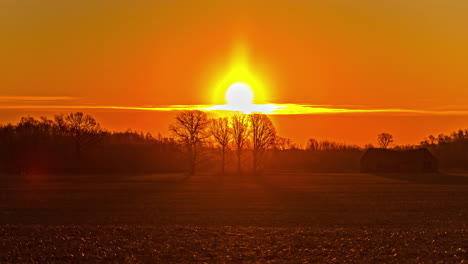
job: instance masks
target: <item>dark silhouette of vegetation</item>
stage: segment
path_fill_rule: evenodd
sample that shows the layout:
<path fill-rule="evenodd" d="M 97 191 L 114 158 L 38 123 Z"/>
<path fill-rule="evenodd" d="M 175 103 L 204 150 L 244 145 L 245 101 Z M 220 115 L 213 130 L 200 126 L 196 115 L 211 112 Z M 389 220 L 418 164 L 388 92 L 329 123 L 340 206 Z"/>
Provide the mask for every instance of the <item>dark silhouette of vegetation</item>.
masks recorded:
<path fill-rule="evenodd" d="M 380 147 L 381 148 L 386 149 L 394 140 L 392 135 L 388 133 L 382 133 L 378 135 L 378 143 Z"/>
<path fill-rule="evenodd" d="M 179 113 L 176 117 L 175 123 L 170 126 L 170 129 L 178 140 L 185 145 L 188 153 L 189 165 L 189 174 L 192 175 L 196 173 L 196 168 L 198 160 L 199 149 L 204 139 L 208 138 L 208 133 L 206 130 L 208 126 L 209 121 L 205 112 L 198 110 L 193 110 L 191 111 L 183 111 Z"/>
<path fill-rule="evenodd" d="M 237 173 L 241 174 L 241 163 L 242 153 L 248 139 L 249 135 L 248 122 L 247 115 L 241 114 L 236 114 L 231 118 L 232 124 L 232 131 L 231 129 L 233 141 L 236 153 L 237 161 Z"/>
<path fill-rule="evenodd" d="M 102 130 L 99 123 L 90 115 L 86 115 L 81 112 L 74 113 L 70 113 L 69 115 L 65 116 L 62 114 L 55 116 L 55 122 L 60 132 L 72 138 L 74 142 L 75 147 L 76 159 L 76 168 L 78 171 L 81 167 L 81 158 L 83 150 L 88 147 L 95 145 L 98 143 L 102 136 Z"/>
<path fill-rule="evenodd" d="M 289 139 L 278 136 L 272 123 L 268 116 L 261 114 L 236 114 L 228 118 L 210 120 L 203 111 L 183 111 L 177 115 L 175 123 L 169 127 L 175 138 L 158 136 L 130 130 L 117 132 L 105 131 L 93 117 L 82 113 L 60 114 L 51 119 L 45 118 L 22 117 L 17 124 L 0 125 L 0 173 L 144 173 L 167 172 L 187 172 L 191 174 L 201 172 L 240 173 L 243 166 L 251 163 L 253 173 L 270 172 L 357 172 L 360 168 L 360 160 L 365 150 L 374 147 L 369 144 L 363 147 L 325 140 L 309 139 L 305 146 L 296 145 Z M 411 150 L 425 147 L 437 158 L 440 169 L 468 169 L 468 130 L 460 130 L 448 135 L 429 136 L 418 145 L 392 146 L 393 150 Z"/>
<path fill-rule="evenodd" d="M 290 139 L 278 136 L 277 135 L 273 144 L 275 150 L 284 150 L 293 149 L 297 149 L 297 147 Z"/>
<path fill-rule="evenodd" d="M 59 115 L 53 120 L 43 117 L 38 119 L 31 117 L 24 117 L 16 124 L 0 125 L 0 172 L 7 173 L 96 173 L 171 172 L 182 172 L 187 168 L 181 159 L 180 145 L 173 139 L 160 137 L 155 139 L 150 135 L 132 131 L 120 132 L 110 132 L 101 129 L 94 120 L 79 113 L 75 113 L 68 116 L 71 121 L 67 121 L 67 116 Z M 80 152 L 80 160 L 78 165 L 77 151 Z M 81 115 L 86 121 L 79 121 Z"/>
<path fill-rule="evenodd" d="M 262 161 L 265 150 L 273 144 L 276 137 L 276 131 L 273 124 L 269 118 L 264 114 L 254 113 L 249 115 L 250 126 L 251 130 L 252 138 L 253 170 L 254 175 L 259 173 L 259 168 L 262 164 Z"/>
<path fill-rule="evenodd" d="M 453 132 L 448 135 L 440 134 L 437 136 L 430 135 L 421 142 L 420 145 L 426 148 L 430 151 L 439 159 L 439 163 L 441 167 L 450 168 L 457 168 L 468 169 L 468 129 L 464 130 L 460 130 Z"/>
<path fill-rule="evenodd" d="M 305 148 L 292 144 L 285 148 L 277 148 L 274 150 L 268 150 L 272 153 L 266 165 L 266 166 L 270 171 L 281 172 L 355 172 L 359 171 L 359 162 L 364 150 L 358 146 L 350 145 L 324 140 L 319 140 L 312 138 L 310 138 Z"/>
<path fill-rule="evenodd" d="M 217 119 L 212 119 L 210 125 L 210 129 L 211 133 L 215 140 L 220 146 L 221 150 L 221 175 L 224 175 L 225 171 L 225 160 L 226 152 L 228 149 L 228 144 L 230 143 L 232 136 L 231 129 L 229 123 L 229 119 L 227 118 L 219 118 Z"/>

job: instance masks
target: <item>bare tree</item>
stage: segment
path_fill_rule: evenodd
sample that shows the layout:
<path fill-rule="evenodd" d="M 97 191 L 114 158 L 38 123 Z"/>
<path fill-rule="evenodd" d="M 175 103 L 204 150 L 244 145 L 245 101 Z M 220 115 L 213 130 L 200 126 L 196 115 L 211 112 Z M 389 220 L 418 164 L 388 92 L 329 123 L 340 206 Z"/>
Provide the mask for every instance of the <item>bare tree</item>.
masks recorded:
<path fill-rule="evenodd" d="M 310 150 L 314 151 L 319 149 L 319 142 L 315 139 L 314 138 L 310 138 L 308 141 L 306 149 L 309 150 Z"/>
<path fill-rule="evenodd" d="M 175 123 L 170 126 L 170 131 L 174 134 L 177 139 L 183 143 L 187 147 L 189 162 L 189 174 L 194 175 L 196 171 L 196 166 L 198 159 L 198 147 L 207 136 L 206 129 L 209 123 L 206 113 L 199 110 L 187 110 L 179 113 L 176 117 Z"/>
<path fill-rule="evenodd" d="M 221 147 L 221 174 L 224 175 L 225 171 L 225 155 L 228 150 L 228 145 L 231 141 L 232 137 L 231 129 L 229 125 L 229 119 L 225 117 L 226 118 L 220 118 L 211 120 L 210 124 L 210 128 L 211 134 L 215 139 L 215 140 Z"/>
<path fill-rule="evenodd" d="M 378 143 L 381 148 L 386 149 L 394 140 L 392 135 L 388 133 L 382 133 L 378 135 Z"/>
<path fill-rule="evenodd" d="M 237 171 L 240 175 L 241 171 L 241 161 L 242 153 L 249 135 L 249 127 L 247 115 L 243 114 L 237 114 L 231 117 L 232 128 L 231 132 L 232 134 L 232 138 L 236 152 L 237 160 Z"/>
<path fill-rule="evenodd" d="M 280 150 L 287 150 L 295 148 L 294 144 L 293 143 L 290 139 L 278 136 L 277 136 L 274 141 L 274 143 L 275 149 Z"/>
<path fill-rule="evenodd" d="M 55 126 L 60 132 L 68 135 L 72 138 L 75 143 L 75 148 L 76 154 L 78 159 L 80 159 L 83 148 L 96 143 L 99 139 L 102 132 L 101 126 L 92 116 L 83 114 L 82 112 L 77 112 L 75 113 L 70 113 L 69 115 L 64 117 L 63 114 L 55 116 Z"/>
<path fill-rule="evenodd" d="M 372 144 L 365 144 L 364 147 L 365 150 L 369 149 L 374 148 L 374 145 Z"/>
<path fill-rule="evenodd" d="M 268 116 L 264 114 L 254 113 L 249 115 L 250 124 L 252 136 L 253 152 L 253 173 L 258 175 L 258 168 L 261 163 L 263 156 L 264 152 L 267 148 L 273 144 L 276 137 L 276 131 L 272 122 Z"/>

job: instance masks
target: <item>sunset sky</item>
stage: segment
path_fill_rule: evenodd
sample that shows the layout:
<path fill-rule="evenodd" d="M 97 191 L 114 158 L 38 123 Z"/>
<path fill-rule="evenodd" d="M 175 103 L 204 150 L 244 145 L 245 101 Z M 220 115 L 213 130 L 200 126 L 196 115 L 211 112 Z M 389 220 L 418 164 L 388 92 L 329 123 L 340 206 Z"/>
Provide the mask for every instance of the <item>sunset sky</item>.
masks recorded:
<path fill-rule="evenodd" d="M 453 0 L 315 1 L 177 1 L 8 1 L 0 2 L 0 123 L 15 122 L 23 115 L 52 117 L 57 112 L 83 111 L 96 117 L 103 126 L 111 130 L 134 129 L 169 135 L 168 126 L 177 112 L 173 106 L 186 107 L 224 105 L 224 93 L 232 82 L 241 81 L 252 87 L 255 104 L 287 105 L 296 111 L 276 112 L 272 116 L 280 134 L 302 144 L 310 137 L 357 144 L 376 143 L 376 135 L 381 132 L 393 133 L 396 144 L 417 143 L 426 136 L 468 127 L 468 1 Z M 228 75 L 247 66 L 249 74 Z"/>

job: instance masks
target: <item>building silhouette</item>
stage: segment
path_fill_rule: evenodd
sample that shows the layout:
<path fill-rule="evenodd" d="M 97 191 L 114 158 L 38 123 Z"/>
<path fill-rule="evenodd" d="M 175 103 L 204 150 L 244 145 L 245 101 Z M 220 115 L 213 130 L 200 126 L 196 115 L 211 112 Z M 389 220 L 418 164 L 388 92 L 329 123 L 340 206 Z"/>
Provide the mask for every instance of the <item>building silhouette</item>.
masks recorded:
<path fill-rule="evenodd" d="M 421 173 L 425 172 L 429 173 L 438 172 L 437 159 L 425 148 L 409 150 L 394 150 L 375 148 L 371 148 L 365 152 L 361 159 L 360 171 L 366 173 L 399 173 L 406 172 Z"/>

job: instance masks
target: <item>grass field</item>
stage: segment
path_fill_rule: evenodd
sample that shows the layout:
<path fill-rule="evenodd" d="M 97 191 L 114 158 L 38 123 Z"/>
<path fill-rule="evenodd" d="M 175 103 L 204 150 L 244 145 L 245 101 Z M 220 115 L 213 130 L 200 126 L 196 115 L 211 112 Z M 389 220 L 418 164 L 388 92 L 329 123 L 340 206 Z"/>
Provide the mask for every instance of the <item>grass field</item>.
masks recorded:
<path fill-rule="evenodd" d="M 365 262 L 398 263 L 466 263 L 468 259 L 467 245 L 468 193 L 468 177 L 463 175 L 381 175 L 359 174 L 272 174 L 259 177 L 230 175 L 223 178 L 213 175 L 198 175 L 186 180 L 183 175 L 172 174 L 168 175 L 32 175 L 26 176 L 0 175 L 0 263 L 217 263 L 221 262 L 272 263 L 317 263 L 361 263 Z"/>

